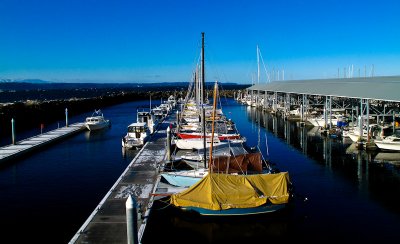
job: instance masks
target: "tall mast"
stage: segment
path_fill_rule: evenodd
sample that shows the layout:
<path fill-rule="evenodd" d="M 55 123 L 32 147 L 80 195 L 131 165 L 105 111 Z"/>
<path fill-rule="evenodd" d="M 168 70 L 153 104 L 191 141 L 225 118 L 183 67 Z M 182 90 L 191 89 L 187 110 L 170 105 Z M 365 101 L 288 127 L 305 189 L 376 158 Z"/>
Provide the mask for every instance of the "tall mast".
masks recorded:
<path fill-rule="evenodd" d="M 198 79 L 198 68 L 196 64 L 196 69 L 194 73 L 194 90 L 196 105 L 198 107 L 200 103 L 199 101 L 199 97 L 198 90 L 199 92 Z"/>
<path fill-rule="evenodd" d="M 214 134 L 215 126 L 214 128 L 215 118 L 216 109 L 217 97 L 217 89 L 218 87 L 217 82 L 216 80 L 214 87 L 213 105 L 212 116 L 212 124 L 211 141 L 210 150 L 209 167 L 209 172 L 212 172 L 212 158 L 213 148 L 214 138 Z"/>
<path fill-rule="evenodd" d="M 259 84 L 260 80 L 260 71 L 259 56 L 259 48 L 257 44 L 257 84 Z"/>
<path fill-rule="evenodd" d="M 203 153 L 204 161 L 204 168 L 207 168 L 207 163 L 206 140 L 206 136 L 205 109 L 204 105 L 205 99 L 205 78 L 204 65 L 205 61 L 204 50 L 204 32 L 202 32 L 202 40 L 201 59 L 201 64 L 202 62 L 201 68 L 202 88 L 202 99 L 201 103 L 202 107 L 202 121 L 203 137 L 203 141 L 204 155 Z"/>

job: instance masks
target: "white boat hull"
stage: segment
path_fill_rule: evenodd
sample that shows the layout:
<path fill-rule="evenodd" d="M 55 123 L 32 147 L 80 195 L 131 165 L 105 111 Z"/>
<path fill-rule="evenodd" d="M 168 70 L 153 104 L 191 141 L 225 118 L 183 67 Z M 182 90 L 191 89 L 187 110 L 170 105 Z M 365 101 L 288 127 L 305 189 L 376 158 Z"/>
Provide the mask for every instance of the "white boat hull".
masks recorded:
<path fill-rule="evenodd" d="M 145 144 L 142 141 L 138 140 L 132 140 L 124 141 L 123 139 L 122 143 L 122 147 L 129 149 L 137 148 L 139 147 L 141 147 Z"/>
<path fill-rule="evenodd" d="M 360 136 L 350 132 L 350 133 L 347 134 L 353 142 L 355 142 L 359 141 Z M 367 137 L 365 136 L 361 136 L 361 140 L 367 140 Z"/>
<path fill-rule="evenodd" d="M 180 187 L 189 187 L 194 184 L 201 180 L 202 178 L 208 174 L 208 169 L 204 169 L 189 170 L 185 171 L 171 172 L 166 172 L 161 174 L 167 181 L 169 184 Z"/>
<path fill-rule="evenodd" d="M 86 128 L 91 131 L 95 130 L 99 130 L 104 128 L 109 127 L 110 124 L 108 119 L 107 121 L 99 123 L 85 123 Z"/>
<path fill-rule="evenodd" d="M 183 150 L 192 150 L 194 149 L 199 150 L 204 148 L 204 142 L 203 138 L 198 138 L 200 139 L 195 138 L 197 139 L 176 139 L 175 142 L 176 147 Z M 213 147 L 217 147 L 218 146 L 227 144 L 229 142 L 222 142 L 217 139 L 213 141 Z M 211 140 L 207 140 L 206 143 L 206 148 L 209 148 L 211 144 Z"/>
<path fill-rule="evenodd" d="M 84 124 L 85 126 L 89 131 L 98 130 L 105 128 L 110 126 L 110 120 L 105 119 L 103 115 L 100 110 L 95 110 L 95 111 L 92 115 L 92 116 L 86 118 Z"/>
<path fill-rule="evenodd" d="M 313 125 L 319 127 L 325 127 L 325 120 L 321 119 L 309 119 L 308 121 Z M 338 120 L 336 119 L 332 119 L 332 125 L 336 125 Z M 330 120 L 328 120 L 328 125 L 330 122 Z"/>
<path fill-rule="evenodd" d="M 379 141 L 375 141 L 375 145 L 376 144 L 378 148 L 385 150 L 387 150 L 400 151 L 400 143 L 398 142 L 387 142 Z"/>

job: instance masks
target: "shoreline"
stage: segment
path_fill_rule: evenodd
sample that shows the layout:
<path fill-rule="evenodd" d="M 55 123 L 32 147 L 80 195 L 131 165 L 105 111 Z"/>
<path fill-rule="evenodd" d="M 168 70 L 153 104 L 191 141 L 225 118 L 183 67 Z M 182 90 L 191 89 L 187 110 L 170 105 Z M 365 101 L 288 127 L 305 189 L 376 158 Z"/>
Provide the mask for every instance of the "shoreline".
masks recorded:
<path fill-rule="evenodd" d="M 85 113 L 110 106 L 133 101 L 145 100 L 152 99 L 167 99 L 170 95 L 174 95 L 178 98 L 183 97 L 184 91 L 180 90 L 158 90 L 156 91 L 120 91 L 117 93 L 108 94 L 100 96 L 87 98 L 80 98 L 72 97 L 68 99 L 45 100 L 30 100 L 9 103 L 4 103 L 0 104 L 0 137 L 6 137 L 11 136 L 11 119 L 16 120 L 16 133 L 22 132 L 28 130 L 39 128 L 41 124 L 48 124 L 57 122 L 65 119 L 65 108 L 69 108 L 67 110 L 75 115 Z M 234 97 L 234 93 L 242 89 L 233 89 L 229 90 L 220 91 L 221 96 L 230 98 Z M 19 122 L 23 120 L 23 124 Z"/>

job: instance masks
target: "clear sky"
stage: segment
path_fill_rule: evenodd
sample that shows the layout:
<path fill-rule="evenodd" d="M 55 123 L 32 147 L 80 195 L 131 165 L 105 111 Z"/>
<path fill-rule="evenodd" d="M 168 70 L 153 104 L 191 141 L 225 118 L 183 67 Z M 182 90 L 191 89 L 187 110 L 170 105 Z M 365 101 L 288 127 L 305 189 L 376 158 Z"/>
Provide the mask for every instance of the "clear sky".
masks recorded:
<path fill-rule="evenodd" d="M 206 81 L 233 82 L 251 84 L 253 79 L 257 83 L 257 60 L 256 45 L 260 47 L 262 59 L 272 79 L 281 79 L 283 71 L 285 80 L 292 79 L 325 78 L 342 77 L 352 69 L 353 77 L 368 75 L 380 75 L 400 75 L 400 1 L 396 0 L 321 0 L 317 1 L 305 0 L 261 0 L 257 1 L 247 0 L 206 0 L 200 1 L 180 0 L 0 0 L 0 77 L 13 79 L 34 78 L 62 82 L 161 82 L 190 81 L 193 70 L 198 62 L 201 46 L 201 32 L 205 32 Z M 266 82 L 264 66 L 261 61 L 260 82 Z"/>

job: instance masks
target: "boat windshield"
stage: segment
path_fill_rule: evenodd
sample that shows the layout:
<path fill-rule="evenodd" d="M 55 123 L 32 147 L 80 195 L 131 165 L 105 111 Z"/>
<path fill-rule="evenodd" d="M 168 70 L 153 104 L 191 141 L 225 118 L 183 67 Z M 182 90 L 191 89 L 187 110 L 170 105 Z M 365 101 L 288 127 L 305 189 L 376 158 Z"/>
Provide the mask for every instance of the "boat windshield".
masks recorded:
<path fill-rule="evenodd" d="M 88 118 L 87 117 L 86 122 L 99 122 L 99 119 L 97 118 Z"/>
<path fill-rule="evenodd" d="M 142 126 L 130 126 L 132 127 L 128 127 L 128 132 L 145 132 L 146 130 L 146 128 Z"/>

